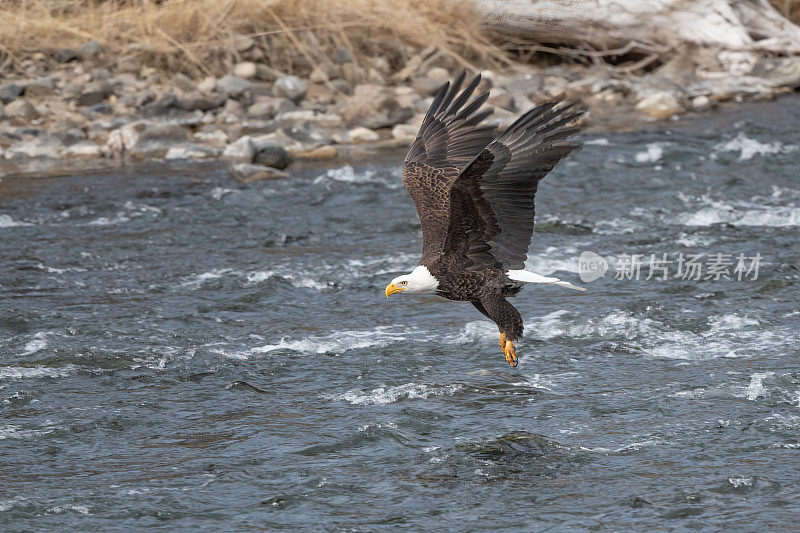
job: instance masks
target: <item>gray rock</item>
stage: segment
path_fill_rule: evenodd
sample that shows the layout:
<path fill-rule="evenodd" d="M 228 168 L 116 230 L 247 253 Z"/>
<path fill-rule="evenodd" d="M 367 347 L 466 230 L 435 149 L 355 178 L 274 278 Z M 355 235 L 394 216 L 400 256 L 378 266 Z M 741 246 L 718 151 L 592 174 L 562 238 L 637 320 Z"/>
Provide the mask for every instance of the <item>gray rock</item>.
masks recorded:
<path fill-rule="evenodd" d="M 92 106 L 100 104 L 114 92 L 112 84 L 105 80 L 98 80 L 87 83 L 81 94 L 77 97 L 76 102 L 78 106 Z"/>
<path fill-rule="evenodd" d="M 339 64 L 343 64 L 352 62 L 352 56 L 349 49 L 347 47 L 341 46 L 335 52 L 333 60 Z"/>
<path fill-rule="evenodd" d="M 114 153 L 122 154 L 129 153 L 138 155 L 153 156 L 163 155 L 173 146 L 188 142 L 188 136 L 183 127 L 173 124 L 159 124 L 145 120 L 131 123 L 111 132 L 108 139 L 108 147 Z"/>
<path fill-rule="evenodd" d="M 138 108 L 145 106 L 151 103 L 155 100 L 155 94 L 149 90 L 145 91 L 125 94 L 121 99 L 121 103 L 127 107 Z"/>
<path fill-rule="evenodd" d="M 314 67 L 308 78 L 311 82 L 321 84 L 336 78 L 340 75 L 340 68 L 336 65 L 332 63 L 322 63 Z"/>
<path fill-rule="evenodd" d="M 25 89 L 25 87 L 15 83 L 9 83 L 0 87 L 0 101 L 5 104 L 7 104 L 22 95 Z"/>
<path fill-rule="evenodd" d="M 60 63 L 67 63 L 75 60 L 78 58 L 78 54 L 74 50 L 67 48 L 62 48 L 53 52 L 53 56 L 56 61 Z"/>
<path fill-rule="evenodd" d="M 102 148 L 93 141 L 88 140 L 76 143 L 69 146 L 62 151 L 61 155 L 65 157 L 88 158 L 101 157 L 103 154 Z"/>
<path fill-rule="evenodd" d="M 290 154 L 283 146 L 271 139 L 265 139 L 262 137 L 253 138 L 253 142 L 256 152 L 254 159 L 255 162 L 261 164 L 279 169 L 283 169 L 287 167 L 291 161 Z"/>
<path fill-rule="evenodd" d="M 434 67 L 429 69 L 426 76 L 440 84 L 450 81 L 452 77 L 449 72 L 445 68 L 439 67 Z"/>
<path fill-rule="evenodd" d="M 176 107 L 185 111 L 196 111 L 194 110 L 208 111 L 220 107 L 226 100 L 224 96 L 218 96 L 213 98 L 209 97 L 198 91 L 182 94 L 177 96 L 177 102 Z"/>
<path fill-rule="evenodd" d="M 51 77 L 40 77 L 25 88 L 25 96 L 29 98 L 41 98 L 49 96 L 55 92 L 55 88 L 53 80 Z"/>
<path fill-rule="evenodd" d="M 280 131 L 290 139 L 308 147 L 312 147 L 330 144 L 332 140 L 330 136 L 313 127 L 307 122 L 296 122 L 296 123 L 284 125 Z"/>
<path fill-rule="evenodd" d="M 257 71 L 257 65 L 253 62 L 240 62 L 235 65 L 233 70 L 233 74 L 243 79 L 251 79 L 256 77 Z"/>
<path fill-rule="evenodd" d="M 101 44 L 97 40 L 93 40 L 83 44 L 79 47 L 78 54 L 81 59 L 85 61 L 88 60 L 98 59 L 104 54 L 104 50 Z"/>
<path fill-rule="evenodd" d="M 354 86 L 364 82 L 366 75 L 366 71 L 355 63 L 347 63 L 342 65 L 341 66 L 341 76 L 349 85 Z"/>
<path fill-rule="evenodd" d="M 138 74 L 141 71 L 142 63 L 140 56 L 125 56 L 117 59 L 116 66 L 117 72 L 124 73 Z"/>
<path fill-rule="evenodd" d="M 231 97 L 236 98 L 241 97 L 244 92 L 248 90 L 251 86 L 250 82 L 237 76 L 228 74 L 219 79 L 216 84 L 216 88 L 220 91 L 222 91 Z"/>
<path fill-rule="evenodd" d="M 242 163 L 231 166 L 232 173 L 237 180 L 244 182 L 249 182 L 264 179 L 285 178 L 290 176 L 286 173 L 276 168 L 262 165 Z"/>
<path fill-rule="evenodd" d="M 8 103 L 5 108 L 5 114 L 10 117 L 17 117 L 26 120 L 30 120 L 38 118 L 40 114 L 30 102 L 24 99 L 17 99 L 12 102 Z"/>
<path fill-rule="evenodd" d="M 256 73 L 255 77 L 260 80 L 265 81 L 273 81 L 283 76 L 285 74 L 262 63 L 256 63 Z"/>
<path fill-rule="evenodd" d="M 362 126 L 373 130 L 391 126 L 400 123 L 406 123 L 414 114 L 413 108 L 401 106 L 392 89 L 377 85 L 358 85 L 355 90 L 354 94 L 340 105 L 339 114 L 349 127 Z"/>
<path fill-rule="evenodd" d="M 171 81 L 173 87 L 181 91 L 186 92 L 192 92 L 198 89 L 197 88 L 196 84 L 187 76 L 181 73 L 176 73 L 173 77 Z"/>
<path fill-rule="evenodd" d="M 334 136 L 335 140 L 340 143 L 361 143 L 378 141 L 380 137 L 378 133 L 370 129 L 363 127 L 356 127 L 346 132 L 342 135 Z"/>
<path fill-rule="evenodd" d="M 253 135 L 260 135 L 275 132 L 277 128 L 277 124 L 275 120 L 254 119 L 252 120 L 245 120 L 240 123 L 241 133 Z"/>
<path fill-rule="evenodd" d="M 666 119 L 673 115 L 682 113 L 686 110 L 681 103 L 677 95 L 671 92 L 663 91 L 650 93 L 646 95 L 636 104 L 636 109 L 641 111 L 653 118 L 662 119 Z"/>
<path fill-rule="evenodd" d="M 258 118 L 271 118 L 280 113 L 284 113 L 296 109 L 294 104 L 290 99 L 279 97 L 270 97 L 260 96 L 248 109 L 247 113 L 249 117 Z"/>
<path fill-rule="evenodd" d="M 337 92 L 346 95 L 350 95 L 353 93 L 353 89 L 349 83 L 342 79 L 338 79 L 331 80 L 330 84 Z"/>
<path fill-rule="evenodd" d="M 111 78 L 111 74 L 109 70 L 104 68 L 96 68 L 91 70 L 90 74 L 92 81 L 100 81 L 107 80 Z"/>
<path fill-rule="evenodd" d="M 165 155 L 165 160 L 186 159 L 202 159 L 214 157 L 219 154 L 219 150 L 215 148 L 192 143 L 185 143 L 176 145 L 170 147 Z"/>
<path fill-rule="evenodd" d="M 195 133 L 193 137 L 198 141 L 217 146 L 225 146 L 228 140 L 228 135 L 225 131 L 207 126 L 202 130 Z"/>
<path fill-rule="evenodd" d="M 201 91 L 205 93 L 211 93 L 216 89 L 217 85 L 217 79 L 211 76 L 205 78 L 199 83 L 198 83 L 196 88 Z"/>
<path fill-rule="evenodd" d="M 87 91 L 78 96 L 76 100 L 77 105 L 84 107 L 87 106 L 94 106 L 100 104 L 102 104 L 106 97 L 105 93 L 101 91 Z"/>
<path fill-rule="evenodd" d="M 412 79 L 412 86 L 416 92 L 424 96 L 430 96 L 435 94 L 442 84 L 438 81 L 432 79 L 426 76 L 420 76 Z"/>
<path fill-rule="evenodd" d="M 491 90 L 489 99 L 486 101 L 492 106 L 497 107 L 511 111 L 516 111 L 514 96 L 503 89 L 499 88 L 496 88 Z"/>
<path fill-rule="evenodd" d="M 172 109 L 178 108 L 179 102 L 177 95 L 174 93 L 170 92 L 165 94 L 159 99 L 157 101 L 147 105 L 143 110 L 146 115 L 153 116 L 157 116 L 167 114 Z"/>
<path fill-rule="evenodd" d="M 691 101 L 692 108 L 697 111 L 701 111 L 707 109 L 711 106 L 711 102 L 707 95 L 701 95 L 693 98 Z"/>
<path fill-rule="evenodd" d="M 83 131 L 78 128 L 71 128 L 69 129 L 55 131 L 49 134 L 51 136 L 57 139 L 65 146 L 70 146 L 83 140 L 85 136 Z"/>
<path fill-rule="evenodd" d="M 30 158 L 48 158 L 53 159 L 59 157 L 61 151 L 64 147 L 63 143 L 56 137 L 45 134 L 28 141 L 20 142 L 8 148 L 4 155 L 7 159 Z"/>
<path fill-rule="evenodd" d="M 261 98 L 268 97 L 273 97 L 272 83 L 266 83 L 259 81 L 251 81 L 252 85 L 248 92 L 248 96 L 250 97 L 249 102 L 251 104 Z"/>
<path fill-rule="evenodd" d="M 226 159 L 245 162 L 248 163 L 252 163 L 256 154 L 256 149 L 250 136 L 244 136 L 227 146 L 223 151 L 222 156 Z"/>
<path fill-rule="evenodd" d="M 144 154 L 153 153 L 157 153 L 168 150 L 171 146 L 189 141 L 186 131 L 181 127 L 177 125 L 161 125 L 145 129 L 139 136 L 131 152 Z"/>
<path fill-rule="evenodd" d="M 410 145 L 415 139 L 419 129 L 419 125 L 411 124 L 398 124 L 393 128 L 391 133 L 393 138 L 408 144 Z"/>
<path fill-rule="evenodd" d="M 287 98 L 297 104 L 299 104 L 307 94 L 307 86 L 305 82 L 296 76 L 284 76 L 276 81 L 273 86 L 273 93 L 275 96 Z"/>
<path fill-rule="evenodd" d="M 222 114 L 229 114 L 235 117 L 241 118 L 244 114 L 244 110 L 242 104 L 235 100 L 227 99 L 223 105 Z"/>

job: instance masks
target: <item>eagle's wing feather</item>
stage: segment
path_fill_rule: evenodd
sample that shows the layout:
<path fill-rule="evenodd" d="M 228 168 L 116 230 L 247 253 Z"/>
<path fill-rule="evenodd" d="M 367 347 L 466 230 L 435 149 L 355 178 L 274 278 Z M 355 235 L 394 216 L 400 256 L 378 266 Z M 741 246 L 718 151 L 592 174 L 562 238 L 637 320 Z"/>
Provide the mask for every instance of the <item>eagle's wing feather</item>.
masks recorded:
<path fill-rule="evenodd" d="M 534 200 L 539 181 L 564 157 L 582 144 L 572 137 L 581 130 L 575 123 L 583 114 L 575 111 L 574 104 L 560 106 L 551 101 L 527 112 L 485 148 L 459 176 L 451 191 L 449 225 L 447 233 L 446 249 L 461 256 L 463 268 L 497 267 L 506 270 L 523 268 L 532 235 L 534 223 Z"/>
<path fill-rule="evenodd" d="M 488 98 L 488 92 L 469 100 L 480 82 L 479 74 L 461 91 L 466 75 L 465 71 L 452 84 L 446 83 L 438 91 L 421 125 L 419 132 L 406 157 L 402 179 L 404 185 L 409 192 L 417 209 L 423 231 L 423 260 L 436 255 L 443 249 L 449 224 L 450 208 L 450 190 L 462 170 L 493 140 L 496 133 L 496 126 L 481 123 L 493 113 L 491 109 L 480 110 Z"/>

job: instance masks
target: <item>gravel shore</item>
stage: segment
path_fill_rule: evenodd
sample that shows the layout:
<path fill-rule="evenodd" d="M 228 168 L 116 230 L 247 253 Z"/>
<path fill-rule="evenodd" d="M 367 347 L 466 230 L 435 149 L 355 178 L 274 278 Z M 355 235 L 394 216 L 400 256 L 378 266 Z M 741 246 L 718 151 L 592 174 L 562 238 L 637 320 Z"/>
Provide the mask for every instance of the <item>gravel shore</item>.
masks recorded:
<path fill-rule="evenodd" d="M 294 160 L 345 157 L 354 147 L 376 149 L 409 145 L 437 87 L 455 76 L 461 67 L 449 57 L 424 51 L 412 56 L 402 71 L 392 71 L 387 61 L 378 56 L 354 61 L 345 48 L 328 63 L 319 64 L 304 78 L 278 72 L 265 64 L 247 61 L 235 64 L 227 75 L 194 80 L 182 74 L 173 75 L 130 61 L 111 57 L 97 41 L 90 41 L 77 48 L 35 53 L 22 61 L 26 77 L 0 81 L 0 174 L 57 165 L 66 160 L 127 160 L 131 159 L 186 160 L 220 159 L 230 161 L 233 176 L 243 181 L 283 176 Z M 679 55 L 652 71 L 638 77 L 605 64 L 586 66 L 565 63 L 553 66 L 518 64 L 503 72 L 483 71 L 482 88 L 492 91 L 488 103 L 495 107 L 495 119 L 503 126 L 537 103 L 553 99 L 581 99 L 589 110 L 594 128 L 618 129 L 626 124 L 675 119 L 688 112 L 708 110 L 725 102 L 770 98 L 800 88 L 800 57 L 754 59 L 729 53 L 725 71 L 704 72 L 687 65 L 686 55 Z"/>

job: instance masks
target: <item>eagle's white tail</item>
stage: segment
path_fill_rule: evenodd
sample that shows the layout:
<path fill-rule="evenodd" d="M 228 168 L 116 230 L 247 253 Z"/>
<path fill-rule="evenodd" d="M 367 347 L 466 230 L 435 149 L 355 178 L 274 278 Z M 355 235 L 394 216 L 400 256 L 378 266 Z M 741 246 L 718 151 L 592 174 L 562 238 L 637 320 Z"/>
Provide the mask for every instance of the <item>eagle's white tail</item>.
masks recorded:
<path fill-rule="evenodd" d="M 585 291 L 585 288 L 576 286 L 568 282 L 566 282 L 554 277 L 547 277 L 525 270 L 510 270 L 506 272 L 510 279 L 527 283 L 554 285 L 581 291 Z"/>

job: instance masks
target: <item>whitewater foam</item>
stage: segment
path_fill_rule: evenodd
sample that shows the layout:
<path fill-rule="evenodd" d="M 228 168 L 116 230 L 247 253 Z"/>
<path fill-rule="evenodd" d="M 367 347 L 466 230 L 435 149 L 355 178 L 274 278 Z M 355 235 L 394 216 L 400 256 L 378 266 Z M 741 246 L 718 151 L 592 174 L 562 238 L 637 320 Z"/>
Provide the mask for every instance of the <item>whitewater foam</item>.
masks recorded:
<path fill-rule="evenodd" d="M 319 176 L 314 179 L 313 184 L 319 184 L 330 183 L 331 181 L 358 184 L 373 183 L 377 183 L 393 189 L 402 187 L 402 182 L 399 176 L 392 173 L 385 174 L 377 172 L 373 170 L 366 169 L 357 173 L 351 165 L 346 165 L 342 167 L 334 169 L 328 169 L 325 174 Z"/>
<path fill-rule="evenodd" d="M 779 142 L 763 143 L 755 139 L 747 137 L 743 132 L 739 132 L 736 137 L 728 141 L 720 143 L 714 146 L 715 152 L 739 152 L 739 161 L 749 160 L 758 155 L 766 155 L 780 153 L 785 153 L 798 150 L 798 145 L 785 145 Z M 712 159 L 716 157 L 716 153 L 712 153 Z"/>
<path fill-rule="evenodd" d="M 26 222 L 15 220 L 9 215 L 5 214 L 0 214 L 0 228 L 5 228 L 21 226 L 31 226 L 32 224 Z"/>
<path fill-rule="evenodd" d="M 34 438 L 52 433 L 56 428 L 38 429 L 22 429 L 20 426 L 12 424 L 8 424 L 0 427 L 0 440 L 29 440 Z"/>
<path fill-rule="evenodd" d="M 323 335 L 317 335 L 296 339 L 291 339 L 284 337 L 278 342 L 252 348 L 242 351 L 228 351 L 224 349 L 214 348 L 214 352 L 229 358 L 245 360 L 256 354 L 267 354 L 278 351 L 290 351 L 308 354 L 342 354 L 351 350 L 386 346 L 391 344 L 405 341 L 410 338 L 425 341 L 426 336 L 413 327 L 393 326 L 382 326 L 369 330 L 346 330 Z"/>
<path fill-rule="evenodd" d="M 0 367 L 0 380 L 17 380 L 48 377 L 46 378 L 51 378 L 64 377 L 74 373 L 77 368 L 75 365 L 67 365 L 57 368 L 40 366 L 28 367 L 20 367 L 10 366 Z"/>
<path fill-rule="evenodd" d="M 408 399 L 424 399 L 441 396 L 451 396 L 463 389 L 462 385 L 456 384 L 441 386 L 412 383 L 397 386 L 381 387 L 368 391 L 353 389 L 332 398 L 334 399 L 346 401 L 354 405 L 384 405 Z"/>
<path fill-rule="evenodd" d="M 636 162 L 641 164 L 654 163 L 660 161 L 664 152 L 663 144 L 658 142 L 647 144 L 646 151 L 636 153 L 634 157 Z"/>
<path fill-rule="evenodd" d="M 760 397 L 764 397 L 769 396 L 769 391 L 764 385 L 764 379 L 774 376 L 774 372 L 768 371 L 769 372 L 757 373 L 752 374 L 750 382 L 745 392 L 745 396 L 749 401 L 754 401 Z"/>

